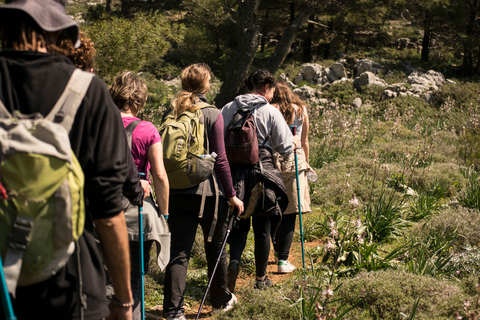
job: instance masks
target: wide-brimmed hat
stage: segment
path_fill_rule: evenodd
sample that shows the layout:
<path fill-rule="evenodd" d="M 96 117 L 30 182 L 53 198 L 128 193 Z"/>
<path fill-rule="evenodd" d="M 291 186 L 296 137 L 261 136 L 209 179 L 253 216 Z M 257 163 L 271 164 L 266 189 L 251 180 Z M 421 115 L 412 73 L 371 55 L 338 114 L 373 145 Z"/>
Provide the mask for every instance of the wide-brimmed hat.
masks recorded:
<path fill-rule="evenodd" d="M 0 5 L 0 24 L 3 16 L 8 15 L 16 11 L 20 11 L 25 13 L 31 17 L 44 31 L 51 32 L 64 31 L 66 36 L 72 40 L 73 45 L 78 41 L 79 28 L 76 22 L 66 14 L 66 0 L 7 0 L 5 5 Z"/>

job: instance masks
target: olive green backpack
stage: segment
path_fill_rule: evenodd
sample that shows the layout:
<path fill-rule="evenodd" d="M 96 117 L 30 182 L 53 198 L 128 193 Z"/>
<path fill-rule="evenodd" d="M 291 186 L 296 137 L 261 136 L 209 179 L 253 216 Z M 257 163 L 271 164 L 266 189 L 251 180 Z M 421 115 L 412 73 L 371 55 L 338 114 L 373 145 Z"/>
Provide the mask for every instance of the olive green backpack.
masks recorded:
<path fill-rule="evenodd" d="M 165 115 L 159 130 L 162 139 L 163 149 L 164 164 L 169 180 L 170 188 L 175 189 L 183 189 L 192 187 L 209 178 L 213 171 L 215 160 L 205 158 L 209 151 L 204 149 L 205 135 L 204 115 L 201 109 L 214 107 L 200 101 L 201 104 L 197 110 L 193 111 L 186 111 L 177 116 L 171 111 Z"/>
<path fill-rule="evenodd" d="M 17 111 L 11 115 L 0 100 L 0 251 L 4 265 L 4 272 L 9 292 L 14 295 L 17 286 L 26 286 L 46 280 L 57 273 L 69 260 L 75 249 L 75 242 L 83 232 L 85 217 L 84 194 L 84 177 L 82 169 L 71 148 L 69 137 L 69 133 L 77 111 L 91 82 L 93 75 L 76 69 L 70 79 L 63 93 L 50 113 L 45 117 L 39 114 L 24 115 Z"/>

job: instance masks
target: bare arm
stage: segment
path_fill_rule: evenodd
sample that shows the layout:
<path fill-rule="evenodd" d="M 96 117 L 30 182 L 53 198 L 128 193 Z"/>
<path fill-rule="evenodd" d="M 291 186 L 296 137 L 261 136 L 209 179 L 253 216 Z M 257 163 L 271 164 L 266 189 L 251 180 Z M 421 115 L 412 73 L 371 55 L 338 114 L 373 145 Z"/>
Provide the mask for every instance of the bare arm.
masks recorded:
<path fill-rule="evenodd" d="M 301 138 L 301 144 L 304 150 L 306 162 L 309 164 L 309 143 L 308 139 L 309 125 L 309 119 L 307 114 L 305 111 L 303 119 L 302 135 Z"/>
<path fill-rule="evenodd" d="M 156 200 L 159 207 L 160 211 L 164 216 L 169 214 L 168 208 L 169 194 L 169 184 L 168 177 L 166 173 L 163 161 L 163 149 L 162 144 L 163 143 L 159 142 L 154 144 L 149 147 L 147 156 L 149 161 L 151 165 L 151 172 L 155 189 Z"/>
<path fill-rule="evenodd" d="M 101 245 L 103 255 L 115 292 L 116 299 L 122 303 L 129 303 L 133 301 L 133 297 L 131 292 L 130 277 L 130 268 L 129 245 L 125 220 L 123 212 L 110 218 L 102 219 L 95 219 L 96 226 Z M 106 319 L 111 319 L 132 320 L 132 309 L 120 307 L 115 304 L 111 304 L 111 315 Z"/>

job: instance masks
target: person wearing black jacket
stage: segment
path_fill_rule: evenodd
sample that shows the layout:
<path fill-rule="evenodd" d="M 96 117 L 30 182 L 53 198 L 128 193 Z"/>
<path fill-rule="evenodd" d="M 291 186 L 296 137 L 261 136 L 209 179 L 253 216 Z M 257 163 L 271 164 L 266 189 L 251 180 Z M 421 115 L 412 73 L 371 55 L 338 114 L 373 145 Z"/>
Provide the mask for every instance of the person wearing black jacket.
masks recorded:
<path fill-rule="evenodd" d="M 79 319 L 83 313 L 83 319 L 131 319 L 132 295 L 130 285 L 128 240 L 120 197 L 126 178 L 127 168 L 124 151 L 127 144 L 120 116 L 102 79 L 94 77 L 75 117 L 69 137 L 72 149 L 82 167 L 85 178 L 84 190 L 88 214 L 85 220 L 85 230 L 79 239 L 74 253 L 65 266 L 49 279 L 33 285 L 17 288 L 13 306 L 17 319 Z M 2 50 L 0 54 L 0 99 L 9 111 L 18 110 L 24 114 L 39 113 L 45 116 L 52 109 L 76 67 L 64 56 L 55 53 L 59 39 L 76 42 L 78 35 L 78 25 L 65 14 L 65 2 L 58 0 L 19 0 L 0 7 L 0 38 Z M 103 264 L 92 234 L 94 222 L 100 239 L 104 259 L 115 290 L 115 299 L 108 309 L 105 300 L 105 278 Z M 77 290 L 81 279 L 83 284 L 82 293 Z"/>

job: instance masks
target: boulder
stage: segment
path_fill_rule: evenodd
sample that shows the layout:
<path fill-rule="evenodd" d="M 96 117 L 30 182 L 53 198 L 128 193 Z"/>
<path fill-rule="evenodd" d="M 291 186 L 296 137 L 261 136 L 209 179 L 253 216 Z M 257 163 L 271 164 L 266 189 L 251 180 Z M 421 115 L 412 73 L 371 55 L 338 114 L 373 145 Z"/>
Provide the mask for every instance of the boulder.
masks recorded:
<path fill-rule="evenodd" d="M 360 76 L 355 79 L 353 83 L 355 88 L 359 91 L 361 91 L 363 87 L 375 84 L 376 80 L 376 79 L 375 75 L 371 72 L 367 72 L 369 71 L 362 73 Z"/>
<path fill-rule="evenodd" d="M 365 59 L 358 61 L 355 68 L 356 72 L 357 75 L 361 75 L 363 73 L 367 71 L 376 74 L 381 70 L 384 69 L 384 66 L 371 60 Z"/>
<path fill-rule="evenodd" d="M 307 102 L 316 103 L 318 104 L 319 102 L 318 96 L 321 95 L 319 91 L 311 87 L 305 85 L 299 88 L 296 88 L 292 91 L 295 93 Z"/>
<path fill-rule="evenodd" d="M 299 74 L 295 76 L 293 81 L 295 85 L 296 84 L 297 84 L 304 80 L 304 78 L 302 74 Z"/>
<path fill-rule="evenodd" d="M 352 103 L 352 104 L 355 109 L 359 109 L 362 105 L 362 99 L 358 97 L 354 99 Z"/>
<path fill-rule="evenodd" d="M 342 78 L 346 77 L 346 74 L 344 65 L 340 63 L 335 63 L 325 70 L 325 74 L 329 82 L 333 82 Z"/>
<path fill-rule="evenodd" d="M 311 82 L 315 82 L 320 78 L 322 74 L 324 69 L 321 65 L 317 64 L 304 64 L 301 69 L 301 73 L 304 79 L 305 80 Z"/>

